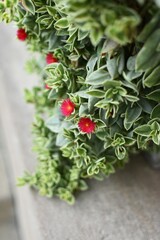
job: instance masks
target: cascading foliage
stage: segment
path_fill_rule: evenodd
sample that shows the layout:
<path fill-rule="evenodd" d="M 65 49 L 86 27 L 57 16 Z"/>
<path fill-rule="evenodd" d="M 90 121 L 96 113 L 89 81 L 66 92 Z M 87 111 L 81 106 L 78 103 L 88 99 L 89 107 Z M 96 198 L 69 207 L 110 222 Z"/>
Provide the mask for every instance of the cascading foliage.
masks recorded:
<path fill-rule="evenodd" d="M 115 172 L 117 168 L 122 167 L 127 163 L 129 154 L 137 151 L 158 149 L 160 144 L 160 1 L 146 0 L 129 1 L 125 0 L 26 0 L 19 1 L 14 0 L 6 0 L 0 3 L 0 20 L 7 22 L 14 21 L 18 27 L 17 38 L 25 42 L 29 51 L 40 53 L 37 57 L 30 59 L 25 66 L 28 71 L 40 74 L 40 84 L 32 90 L 25 90 L 26 101 L 35 104 L 36 116 L 33 124 L 34 144 L 34 149 L 37 153 L 38 166 L 34 174 L 26 173 L 19 181 L 19 185 L 28 184 L 37 188 L 40 194 L 48 197 L 57 196 L 71 204 L 74 202 L 74 192 L 87 189 L 86 178 L 92 178 L 101 179 Z"/>

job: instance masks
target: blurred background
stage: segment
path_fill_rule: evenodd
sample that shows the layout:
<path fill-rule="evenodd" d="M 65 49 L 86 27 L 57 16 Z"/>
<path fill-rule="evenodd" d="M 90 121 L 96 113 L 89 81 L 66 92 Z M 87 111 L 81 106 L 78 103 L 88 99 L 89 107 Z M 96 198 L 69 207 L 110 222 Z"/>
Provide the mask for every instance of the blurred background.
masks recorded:
<path fill-rule="evenodd" d="M 34 83 L 35 77 L 26 75 L 24 68 L 25 63 L 29 56 L 25 48 L 25 44 L 16 40 L 16 34 L 17 28 L 13 25 L 6 25 L 2 23 L 0 25 L 0 240 L 21 240 L 23 239 L 21 235 L 22 228 L 18 221 L 18 217 L 21 213 L 19 207 L 22 205 L 23 210 L 26 203 L 22 200 L 18 200 L 19 191 L 23 194 L 23 190 L 19 190 L 16 186 L 16 177 L 21 176 L 26 168 L 23 165 L 22 160 L 30 156 L 34 159 L 34 158 L 31 152 L 31 141 L 30 128 L 33 110 L 31 106 L 27 106 L 24 99 L 23 89 L 25 87 L 30 88 Z M 21 154 L 21 153 L 23 148 L 25 153 Z M 25 231 L 28 231 L 27 226 Z M 21 164 L 18 163 L 19 160 Z"/>
<path fill-rule="evenodd" d="M 11 188 L 10 186 L 8 173 L 6 168 L 7 162 L 7 153 L 6 155 L 7 150 L 4 145 L 3 138 L 2 132 L 0 132 L 0 239 L 3 240 L 7 240 L 11 239 L 15 240 L 19 240 L 19 233 L 16 216 L 15 212 L 15 208 L 14 199 Z M 1 126 L 0 126 L 1 129 L 3 127 Z"/>
<path fill-rule="evenodd" d="M 8 239 L 18 240 L 20 239 L 17 218 L 15 208 L 15 201 L 11 182 L 13 178 L 9 175 L 13 173 L 12 172 L 10 168 L 8 159 L 9 155 L 8 153 L 9 149 L 7 148 L 5 135 L 4 131 L 4 127 L 2 122 L 2 118 L 5 110 L 5 100 L 3 99 L 2 101 L 2 95 L 1 98 L 2 102 L 3 100 L 3 106 L 1 102 L 0 115 L 1 115 L 0 128 L 0 239 L 3 240 L 10 240 Z M 2 82 L 6 80 L 6 78 L 11 77 L 13 73 L 14 72 L 10 73 L 10 62 L 7 58 L 13 53 L 9 51 L 8 45 L 11 40 L 12 42 L 15 37 L 13 39 L 14 30 L 2 24 L 0 24 L 0 84 L 2 89 Z M 8 92 L 3 93 L 6 95 L 7 93 Z M 14 57 L 16 58 L 16 54 Z M 8 134 L 10 134 L 9 131 Z"/>

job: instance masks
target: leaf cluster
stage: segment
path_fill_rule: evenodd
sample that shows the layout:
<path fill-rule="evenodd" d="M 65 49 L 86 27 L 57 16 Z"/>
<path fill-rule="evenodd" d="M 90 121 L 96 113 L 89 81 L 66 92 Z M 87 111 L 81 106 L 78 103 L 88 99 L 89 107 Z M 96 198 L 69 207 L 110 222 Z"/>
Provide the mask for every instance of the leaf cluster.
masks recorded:
<path fill-rule="evenodd" d="M 39 53 L 42 60 L 28 62 L 27 67 L 29 71 L 35 70 L 41 74 L 40 86 L 34 87 L 32 91 L 26 90 L 26 100 L 35 105 L 38 116 L 33 124 L 34 144 L 34 149 L 37 153 L 38 166 L 34 174 L 27 173 L 19 181 L 19 185 L 29 184 L 37 188 L 41 195 L 49 197 L 55 195 L 70 203 L 74 203 L 74 192 L 78 190 L 85 190 L 87 186 L 85 180 L 92 178 L 101 179 L 115 172 L 117 168 L 122 167 L 127 163 L 130 153 L 139 151 L 143 148 L 147 150 L 160 145 L 160 43 L 160 11 L 158 1 L 151 1 L 139 0 L 135 1 L 117 0 L 113 1 L 97 0 L 25 0 L 7 5 L 5 1 L 0 6 L 0 13 L 1 19 L 7 21 L 14 20 L 19 28 L 24 28 L 28 35 L 26 42 L 27 47 L 30 51 Z M 82 133 L 78 126 L 78 120 L 83 117 L 88 117 L 97 125 L 93 134 Z M 65 118 L 60 111 L 61 102 L 68 97 L 75 104 L 75 109 L 71 116 Z M 59 61 L 45 66 L 44 60 L 47 53 L 52 53 Z M 49 86 L 49 90 L 44 89 L 45 84 Z M 6 11 L 8 15 L 4 18 Z"/>

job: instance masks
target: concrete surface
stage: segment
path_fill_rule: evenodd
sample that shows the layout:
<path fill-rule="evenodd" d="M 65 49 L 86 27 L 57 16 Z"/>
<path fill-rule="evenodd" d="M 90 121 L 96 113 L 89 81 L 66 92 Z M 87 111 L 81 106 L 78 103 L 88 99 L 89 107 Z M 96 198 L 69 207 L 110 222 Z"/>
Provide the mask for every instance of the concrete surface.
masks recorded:
<path fill-rule="evenodd" d="M 26 187 L 20 189 L 15 187 L 16 177 L 21 175 L 24 169 L 34 170 L 35 158 L 31 152 L 31 144 L 30 127 L 33 112 L 32 108 L 24 103 L 23 98 L 23 90 L 24 85 L 30 85 L 34 78 L 26 75 L 23 69 L 23 65 L 26 57 L 26 53 L 24 49 L 24 43 L 18 42 L 15 38 L 15 30 L 9 27 L 0 24 L 0 70 L 0 119 L 2 123 L 5 140 L 8 150 L 9 171 L 12 178 L 12 186 L 16 199 L 16 206 L 21 232 L 21 240 L 120 240 L 160 240 L 160 171 L 153 170 L 148 166 L 144 160 L 136 157 L 128 164 L 124 170 L 121 170 L 114 175 L 102 182 L 90 181 L 90 190 L 83 193 L 78 194 L 76 204 L 72 207 L 61 201 L 55 198 L 49 200 L 38 196 L 38 193 Z"/>
<path fill-rule="evenodd" d="M 6 169 L 7 165 L 6 162 L 7 158 L 6 153 L 7 152 L 4 145 L 1 128 L 3 126 L 0 126 L 0 240 L 8 240 L 10 239 L 15 240 L 19 240 L 19 236 L 18 234 L 19 232 L 15 215 L 14 203 L 11 189 L 9 183 Z"/>

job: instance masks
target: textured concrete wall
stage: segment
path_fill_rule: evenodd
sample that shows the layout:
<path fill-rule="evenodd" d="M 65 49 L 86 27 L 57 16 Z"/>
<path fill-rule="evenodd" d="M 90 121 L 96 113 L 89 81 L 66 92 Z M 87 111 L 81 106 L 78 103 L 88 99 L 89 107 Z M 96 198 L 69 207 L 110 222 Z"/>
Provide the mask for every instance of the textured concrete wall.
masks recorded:
<path fill-rule="evenodd" d="M 31 138 L 29 129 L 32 119 L 33 109 L 24 103 L 23 98 L 23 87 L 26 85 L 31 85 L 34 80 L 34 77 L 27 76 L 23 70 L 23 66 L 26 56 L 23 43 L 18 42 L 15 37 L 15 30 L 0 24 L 0 118 L 2 122 L 5 139 L 8 149 L 8 159 L 10 162 L 10 171 L 12 178 L 12 183 L 16 199 L 16 203 L 20 226 L 23 234 L 22 240 L 94 240 L 160 240 L 160 171 L 155 171 L 149 168 L 145 161 L 137 157 L 133 158 L 124 170 L 120 170 L 114 175 L 102 182 L 93 181 L 89 182 L 90 190 L 77 195 L 77 201 L 75 205 L 71 207 L 55 198 L 49 200 L 38 196 L 38 194 L 27 187 L 20 189 L 15 188 L 15 178 L 21 174 L 25 168 L 32 170 L 35 165 L 35 158 L 31 152 Z"/>

